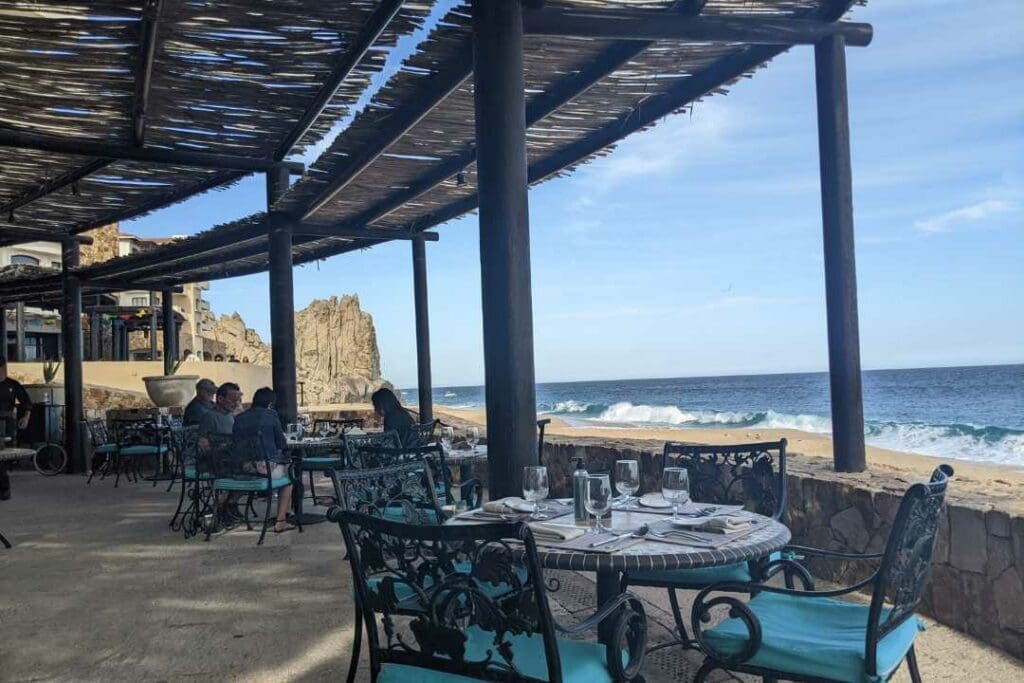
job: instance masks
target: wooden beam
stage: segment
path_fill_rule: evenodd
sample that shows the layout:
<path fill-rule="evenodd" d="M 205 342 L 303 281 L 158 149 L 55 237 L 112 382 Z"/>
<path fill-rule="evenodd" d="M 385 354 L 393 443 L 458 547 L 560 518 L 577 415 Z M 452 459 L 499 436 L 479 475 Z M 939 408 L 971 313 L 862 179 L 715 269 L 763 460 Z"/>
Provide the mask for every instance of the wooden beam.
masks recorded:
<path fill-rule="evenodd" d="M 112 163 L 110 159 L 96 159 L 88 163 L 68 171 L 54 178 L 41 182 L 35 187 L 27 189 L 15 198 L 0 206 L 0 217 L 8 216 L 15 210 L 27 204 L 67 187 Z"/>
<path fill-rule="evenodd" d="M 163 327 L 163 344 L 164 368 L 165 374 L 169 374 L 178 357 L 178 345 L 177 322 L 174 314 L 173 303 L 173 292 L 169 289 L 164 289 L 161 294 L 161 307 Z"/>
<path fill-rule="evenodd" d="M 25 305 L 23 301 L 18 301 L 15 305 L 16 309 L 15 322 L 16 320 L 15 343 L 15 361 L 20 362 L 25 362 Z"/>
<path fill-rule="evenodd" d="M 854 238 L 851 155 L 844 39 L 840 34 L 825 39 L 815 47 L 815 57 L 824 252 L 834 467 L 839 472 L 862 472 L 866 467 Z"/>
<path fill-rule="evenodd" d="M 653 44 L 633 41 L 611 45 L 579 68 L 576 72 L 567 74 L 546 91 L 535 95 L 526 105 L 526 124 L 529 129 L 575 98 L 585 93 L 607 75 L 621 68 Z M 410 183 L 408 187 L 389 196 L 345 223 L 357 227 L 368 225 L 385 217 L 406 204 L 425 194 L 467 167 L 476 160 L 476 146 L 472 146 L 426 172 Z M 672 5 L 670 10 L 684 15 L 697 15 L 706 4 L 706 0 L 681 0 Z"/>
<path fill-rule="evenodd" d="M 140 291 L 148 291 L 150 288 L 141 281 L 129 281 L 118 279 L 106 279 L 102 280 L 84 279 L 82 280 L 83 287 L 92 293 L 105 292 Z M 174 293 L 183 293 L 184 289 L 180 284 L 169 288 Z"/>
<path fill-rule="evenodd" d="M 132 127 L 133 145 L 141 148 L 144 143 L 147 111 L 152 74 L 157 44 L 157 38 L 162 0 L 143 0 L 139 47 L 132 114 Z"/>
<path fill-rule="evenodd" d="M 479 226 L 486 412 L 488 431 L 489 492 L 493 498 L 515 495 L 521 490 L 524 466 L 536 463 L 536 412 L 530 260 L 522 11 L 522 0 L 472 0 L 475 121 L 480 207 Z"/>
<path fill-rule="evenodd" d="M 319 90 L 316 97 L 303 114 L 289 135 L 280 143 L 273 157 L 282 159 L 290 154 L 293 147 L 302 139 L 332 100 L 345 80 L 364 57 L 399 11 L 404 0 L 382 0 L 368 18 L 359 35 L 352 41 L 351 46 Z"/>
<path fill-rule="evenodd" d="M 66 154 L 159 164 L 165 164 L 250 172 L 264 171 L 276 163 L 273 159 L 223 154 L 218 152 L 205 152 L 119 145 L 87 139 L 64 137 L 6 129 L 0 129 L 0 147 L 22 148 L 61 154 Z"/>
<path fill-rule="evenodd" d="M 306 237 L 314 237 L 318 239 L 329 238 L 342 238 L 354 240 L 369 240 L 380 241 L 421 239 L 434 242 L 439 240 L 439 234 L 431 232 L 411 232 L 384 228 L 374 229 L 364 228 L 360 229 L 343 227 L 335 225 L 298 224 L 293 230 L 294 234 Z"/>
<path fill-rule="evenodd" d="M 384 153 L 392 145 L 425 117 L 468 79 L 473 69 L 471 50 L 467 47 L 459 52 L 452 65 L 445 70 L 425 79 L 415 104 L 398 110 L 378 129 L 377 134 L 369 144 L 359 150 L 344 167 L 332 173 L 331 180 L 300 213 L 301 220 L 307 220 L 329 203 L 357 176 Z"/>
<path fill-rule="evenodd" d="M 68 241 L 74 241 L 80 244 L 92 244 L 93 240 L 90 236 L 74 235 L 63 232 L 56 232 L 35 228 L 27 228 L 19 226 L 4 225 L 0 222 L 0 243 L 9 245 L 22 242 L 35 241 L 62 243 Z"/>
<path fill-rule="evenodd" d="M 870 44 L 873 30 L 870 24 L 849 22 L 825 22 L 803 19 L 778 18 L 763 16 L 742 16 L 686 17 L 661 10 L 594 10 L 555 8 L 525 10 L 523 20 L 526 33 L 532 35 L 643 41 L 648 42 L 657 40 L 695 42 L 735 43 L 765 45 L 812 45 L 829 36 L 843 35 L 848 45 L 861 47 Z"/>

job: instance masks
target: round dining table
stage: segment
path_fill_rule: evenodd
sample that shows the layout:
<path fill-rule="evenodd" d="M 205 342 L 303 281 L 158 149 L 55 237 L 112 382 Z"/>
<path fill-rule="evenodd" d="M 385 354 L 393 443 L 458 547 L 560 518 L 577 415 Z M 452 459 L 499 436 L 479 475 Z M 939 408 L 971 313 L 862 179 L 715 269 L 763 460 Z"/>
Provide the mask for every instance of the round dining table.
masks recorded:
<path fill-rule="evenodd" d="M 786 546 L 791 540 L 790 531 L 785 525 L 771 518 L 751 513 L 745 513 L 754 520 L 754 528 L 719 547 L 713 548 L 660 541 L 649 535 L 619 550 L 603 551 L 597 548 L 590 550 L 577 541 L 572 548 L 561 548 L 559 544 L 537 539 L 538 560 L 544 568 L 562 570 L 594 572 L 596 577 L 597 604 L 599 608 L 619 596 L 622 573 L 630 571 L 693 569 L 727 565 L 763 559 Z M 669 518 L 665 514 L 630 511 L 613 510 L 610 528 L 618 532 L 639 529 L 644 523 L 650 527 Z M 547 526 L 576 526 L 571 514 L 541 522 Z M 605 628 L 599 628 L 599 639 L 605 643 L 610 636 Z M 620 544 L 616 542 L 609 544 L 612 548 Z"/>

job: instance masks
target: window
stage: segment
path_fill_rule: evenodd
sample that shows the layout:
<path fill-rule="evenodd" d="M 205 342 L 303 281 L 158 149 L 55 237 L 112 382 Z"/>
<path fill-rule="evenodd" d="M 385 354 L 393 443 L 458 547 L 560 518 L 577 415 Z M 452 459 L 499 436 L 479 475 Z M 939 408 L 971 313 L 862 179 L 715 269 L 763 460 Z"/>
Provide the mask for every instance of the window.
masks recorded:
<path fill-rule="evenodd" d="M 131 297 L 131 306 L 148 306 L 149 302 L 148 297 L 142 296 L 138 297 Z"/>
<path fill-rule="evenodd" d="M 15 254 L 17 255 L 12 255 L 10 261 L 11 265 L 24 265 L 39 266 L 39 259 L 29 255 L 21 254 Z"/>

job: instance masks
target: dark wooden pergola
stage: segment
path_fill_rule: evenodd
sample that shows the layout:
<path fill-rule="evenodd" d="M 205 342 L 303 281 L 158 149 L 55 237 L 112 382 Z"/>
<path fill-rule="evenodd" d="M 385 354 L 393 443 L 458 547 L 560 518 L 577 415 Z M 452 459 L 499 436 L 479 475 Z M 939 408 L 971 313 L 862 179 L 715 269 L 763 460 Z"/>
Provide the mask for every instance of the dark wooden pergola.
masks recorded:
<path fill-rule="evenodd" d="M 431 3 L 370 0 L 333 7 L 301 0 L 273 5 L 257 18 L 241 12 L 242 1 L 225 3 L 224 26 L 203 33 L 203 20 L 182 2 L 149 0 L 127 36 L 133 105 L 126 111 L 103 110 L 105 128 L 94 135 L 61 119 L 59 127 L 74 134 L 54 135 L 54 122 L 34 120 L 39 98 L 23 92 L 3 118 L 0 143 L 15 156 L 17 172 L 0 178 L 0 201 L 11 229 L 0 227 L 0 243 L 48 237 L 65 242 L 63 273 L 0 279 L 0 307 L 21 302 L 59 302 L 64 308 L 68 415 L 80 415 L 80 372 L 81 336 L 75 333 L 82 291 L 145 289 L 161 291 L 188 282 L 269 272 L 274 382 L 286 421 L 296 414 L 292 270 L 296 265 L 398 239 L 412 242 L 421 415 L 432 416 L 425 243 L 438 237 L 430 228 L 479 209 L 485 372 L 492 496 L 518 492 L 522 466 L 535 458 L 535 388 L 529 240 L 528 188 L 606 153 L 621 139 L 726 88 L 794 45 L 813 45 L 816 63 L 829 348 L 836 469 L 862 471 L 864 455 L 844 47 L 868 45 L 872 27 L 840 20 L 854 2 L 846 0 L 652 0 L 640 6 L 611 0 L 476 0 L 453 7 L 302 176 L 290 186 L 288 157 L 320 138 L 364 89 L 386 46 L 421 22 Z M 80 268 L 76 234 L 99 225 L 143 213 L 224 184 L 253 171 L 266 173 L 266 210 L 146 252 Z M 290 43 L 313 35 L 287 36 L 284 27 L 310 26 L 340 37 L 332 51 L 297 50 Z M 301 81 L 294 87 L 254 89 L 251 84 L 283 72 Z M 145 183 L 94 183 L 114 168 L 124 177 L 135 172 Z M 187 38 L 194 60 L 171 68 Z M 244 54 L 231 70 L 221 70 L 217 57 Z M 242 123 L 218 129 L 218 122 L 237 111 Z M 30 20 L 34 35 L 46 32 L 47 20 Z M 192 81 L 227 82 L 224 93 Z M 86 77 L 67 69 L 59 72 L 75 83 Z M 250 39 L 258 31 L 285 41 Z M 5 41 L 3 15 L 0 3 L 0 45 Z M 44 173 L 55 158 L 64 165 Z"/>

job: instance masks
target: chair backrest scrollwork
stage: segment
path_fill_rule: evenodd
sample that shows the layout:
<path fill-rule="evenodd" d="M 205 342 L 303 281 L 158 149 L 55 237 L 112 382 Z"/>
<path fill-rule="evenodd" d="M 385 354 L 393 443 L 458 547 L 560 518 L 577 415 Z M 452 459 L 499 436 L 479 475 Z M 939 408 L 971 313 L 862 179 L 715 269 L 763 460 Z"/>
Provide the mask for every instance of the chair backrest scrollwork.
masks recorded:
<path fill-rule="evenodd" d="M 356 470 L 328 471 L 336 488 L 339 503 L 344 509 L 368 515 L 414 524 L 440 524 L 445 520 L 436 494 L 432 469 L 423 462 L 410 462 L 380 468 Z"/>
<path fill-rule="evenodd" d="M 784 514 L 786 499 L 786 438 L 776 442 L 767 442 L 731 445 L 695 445 L 666 442 L 661 465 L 685 467 L 689 474 L 691 500 L 703 503 L 740 504 L 752 511 L 778 519 Z"/>
<path fill-rule="evenodd" d="M 903 496 L 878 570 L 874 577 L 874 585 L 868 623 L 866 662 L 869 674 L 874 674 L 877 644 L 886 635 L 913 615 L 921 601 L 928 583 L 934 550 L 941 520 L 945 495 L 949 480 L 953 475 L 953 468 L 944 464 L 934 470 L 929 482 L 912 485 Z"/>
<path fill-rule="evenodd" d="M 345 454 L 348 467 L 359 469 L 380 467 L 391 462 L 394 458 L 381 450 L 396 451 L 402 447 L 397 433 L 393 431 L 361 434 L 347 434 L 343 435 Z"/>
<path fill-rule="evenodd" d="M 334 507 L 328 517 L 341 525 L 369 638 L 372 679 L 376 679 L 383 665 L 391 663 L 420 667 L 475 678 L 505 681 L 562 681 L 561 668 L 546 592 L 532 534 L 526 524 L 442 525 L 409 525 Z M 541 679 L 524 674 L 515 642 L 524 635 L 543 639 L 547 678 Z"/>

